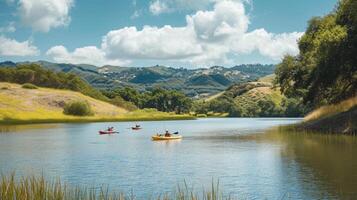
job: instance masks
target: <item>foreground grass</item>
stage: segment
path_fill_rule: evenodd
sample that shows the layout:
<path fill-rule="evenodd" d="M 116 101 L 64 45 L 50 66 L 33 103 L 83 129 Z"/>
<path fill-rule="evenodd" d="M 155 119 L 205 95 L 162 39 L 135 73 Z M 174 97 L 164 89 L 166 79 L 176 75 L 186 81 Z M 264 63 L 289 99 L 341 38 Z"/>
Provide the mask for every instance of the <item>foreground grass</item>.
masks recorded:
<path fill-rule="evenodd" d="M 75 187 L 71 187 L 63 183 L 59 179 L 52 181 L 47 181 L 43 176 L 39 177 L 33 176 L 23 177 L 17 180 L 14 173 L 8 176 L 2 175 L 0 182 L 0 199 L 3 200 L 70 200 L 117 200 L 136 199 L 134 194 L 128 194 L 117 192 L 110 192 L 107 187 L 95 188 L 96 189 L 77 186 Z M 212 180 L 212 185 L 209 191 L 204 190 L 198 194 L 188 187 L 186 183 L 182 186 L 178 186 L 174 192 L 167 194 L 163 194 L 156 197 L 149 197 L 146 199 L 169 200 L 214 200 L 233 199 L 230 197 L 224 197 L 222 193 L 219 190 L 219 182 L 215 183 Z"/>

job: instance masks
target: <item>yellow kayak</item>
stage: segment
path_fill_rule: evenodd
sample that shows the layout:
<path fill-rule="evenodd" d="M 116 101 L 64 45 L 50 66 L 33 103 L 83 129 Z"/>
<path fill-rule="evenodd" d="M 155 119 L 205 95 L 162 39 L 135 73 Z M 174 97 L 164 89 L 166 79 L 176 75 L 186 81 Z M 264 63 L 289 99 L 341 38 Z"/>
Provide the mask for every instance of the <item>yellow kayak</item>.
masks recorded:
<path fill-rule="evenodd" d="M 182 136 L 180 135 L 172 135 L 169 137 L 167 137 L 163 135 L 159 136 L 160 135 L 154 135 L 153 137 L 152 135 L 152 140 L 175 140 L 182 139 Z"/>

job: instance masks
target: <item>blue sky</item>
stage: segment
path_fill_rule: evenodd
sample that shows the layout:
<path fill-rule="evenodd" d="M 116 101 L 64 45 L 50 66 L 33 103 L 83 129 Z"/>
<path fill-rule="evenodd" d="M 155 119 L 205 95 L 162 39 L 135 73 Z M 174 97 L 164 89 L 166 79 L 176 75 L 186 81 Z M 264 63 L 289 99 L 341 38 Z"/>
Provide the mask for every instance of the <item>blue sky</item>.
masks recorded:
<path fill-rule="evenodd" d="M 212 65 L 232 66 L 236 64 L 249 63 L 278 63 L 283 55 L 288 54 L 294 55 L 298 53 L 296 41 L 303 33 L 310 17 L 325 15 L 335 7 L 336 0 L 231 0 L 101 0 L 0 0 L 0 61 L 10 60 L 14 61 L 37 60 L 46 60 L 55 62 L 76 63 L 84 63 L 98 65 L 148 66 L 157 64 L 161 64 L 176 67 L 208 67 Z"/>

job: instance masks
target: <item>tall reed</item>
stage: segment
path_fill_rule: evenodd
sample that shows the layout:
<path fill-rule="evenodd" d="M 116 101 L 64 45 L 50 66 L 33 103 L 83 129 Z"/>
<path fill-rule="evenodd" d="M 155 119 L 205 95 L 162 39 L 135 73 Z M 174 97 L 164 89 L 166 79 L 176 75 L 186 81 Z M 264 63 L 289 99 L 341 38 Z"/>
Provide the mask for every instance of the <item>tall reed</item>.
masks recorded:
<path fill-rule="evenodd" d="M 128 194 L 109 191 L 108 187 L 90 188 L 78 186 L 71 187 L 66 184 L 62 183 L 60 179 L 56 179 L 52 181 L 48 181 L 42 176 L 27 176 L 18 179 L 15 175 L 15 173 L 8 175 L 1 175 L 0 186 L 0 199 L 3 200 L 132 200 L 136 199 L 135 194 Z M 219 180 L 215 183 L 213 179 L 209 192 L 204 189 L 203 188 L 202 193 L 197 193 L 193 188 L 189 188 L 186 183 L 177 186 L 176 190 L 170 193 L 159 195 L 153 198 L 149 197 L 144 199 L 163 200 L 218 200 L 233 199 L 230 197 L 224 197 L 223 193 L 219 191 Z"/>

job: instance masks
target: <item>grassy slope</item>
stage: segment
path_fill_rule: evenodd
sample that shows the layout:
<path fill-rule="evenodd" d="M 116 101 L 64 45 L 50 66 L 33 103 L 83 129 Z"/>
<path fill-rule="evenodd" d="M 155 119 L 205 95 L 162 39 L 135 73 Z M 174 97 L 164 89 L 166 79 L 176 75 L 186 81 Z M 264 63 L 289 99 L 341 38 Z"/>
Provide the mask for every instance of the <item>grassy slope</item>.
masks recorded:
<path fill-rule="evenodd" d="M 267 99 L 271 100 L 276 104 L 274 105 L 280 106 L 281 100 L 282 102 L 283 96 L 280 92 L 279 89 L 275 89 L 271 87 L 268 87 L 265 86 L 261 87 L 257 87 L 250 90 L 240 95 L 235 98 L 235 102 L 238 104 L 248 104 L 253 102 L 255 103 L 264 98 Z"/>
<path fill-rule="evenodd" d="M 332 133 L 353 134 L 357 134 L 357 97 L 354 97 L 334 105 L 324 106 L 320 108 L 315 110 L 309 114 L 304 118 L 304 122 L 298 125 L 298 129 L 301 129 L 311 131 L 315 131 L 327 133 Z"/>
<path fill-rule="evenodd" d="M 280 106 L 284 96 L 281 93 L 279 88 L 273 88 L 273 84 L 272 84 L 275 77 L 275 74 L 270 74 L 272 75 L 268 75 L 261 78 L 256 82 L 250 82 L 237 85 L 231 88 L 230 90 L 223 92 L 218 93 L 209 97 L 204 100 L 207 101 L 211 101 L 218 98 L 224 94 L 226 92 L 232 92 L 233 94 L 242 93 L 242 94 L 237 95 L 234 99 L 236 103 L 242 106 L 249 106 L 258 102 L 259 100 L 266 99 L 272 100 L 275 104 L 276 106 Z M 239 91 L 244 91 L 245 92 L 241 92 Z"/>
<path fill-rule="evenodd" d="M 238 104 L 246 104 L 252 102 L 256 102 L 263 98 L 266 98 L 272 100 L 275 104 L 276 106 L 280 106 L 281 102 L 282 101 L 284 96 L 280 92 L 279 88 L 273 88 L 273 83 L 275 76 L 275 74 L 271 74 L 260 78 L 257 82 L 251 82 L 253 83 L 262 85 L 263 86 L 256 87 L 241 95 L 236 97 L 235 100 Z"/>
<path fill-rule="evenodd" d="M 191 118 L 189 116 L 177 115 L 159 112 L 152 110 L 141 110 L 130 112 L 122 108 L 117 107 L 108 103 L 91 98 L 80 93 L 66 90 L 51 89 L 47 88 L 31 89 L 24 89 L 19 84 L 0 83 L 0 123 L 17 123 L 64 122 L 75 122 L 98 121 L 110 121 L 143 120 L 179 119 Z M 91 106 L 94 112 L 94 116 L 86 117 L 80 117 L 64 115 L 63 112 L 63 107 L 66 102 L 75 101 L 73 100 L 87 101 Z"/>
<path fill-rule="evenodd" d="M 274 80 L 276 76 L 275 74 L 272 74 L 259 78 L 258 82 L 266 82 L 273 83 Z"/>

